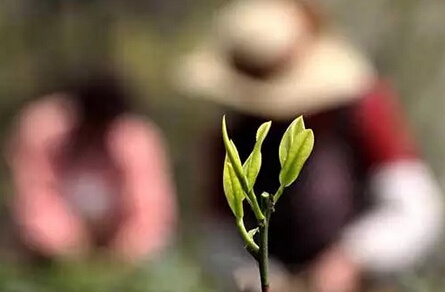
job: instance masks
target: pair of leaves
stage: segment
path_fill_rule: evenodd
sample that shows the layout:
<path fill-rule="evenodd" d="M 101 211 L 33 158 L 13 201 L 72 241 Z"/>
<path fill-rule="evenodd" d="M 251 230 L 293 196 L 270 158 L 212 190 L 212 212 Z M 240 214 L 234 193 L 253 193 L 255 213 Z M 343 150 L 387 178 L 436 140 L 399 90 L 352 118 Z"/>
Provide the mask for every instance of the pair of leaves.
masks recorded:
<path fill-rule="evenodd" d="M 222 125 L 223 139 L 226 150 L 226 158 L 224 164 L 223 182 L 225 194 L 230 207 L 236 218 L 242 218 L 244 214 L 243 211 L 243 200 L 246 199 L 255 211 L 258 205 L 256 198 L 252 191 L 261 167 L 262 160 L 261 147 L 271 127 L 271 122 L 267 122 L 261 125 L 258 130 L 256 136 L 256 142 L 252 152 L 247 159 L 242 165 L 238 152 L 234 143 L 228 136 L 225 117 L 223 117 Z M 304 165 L 312 151 L 314 144 L 314 136 L 312 130 L 305 128 L 303 118 L 300 116 L 292 122 L 284 134 L 279 146 L 279 157 L 281 168 L 279 179 L 281 185 L 281 189 L 290 185 L 296 180 Z"/>
<path fill-rule="evenodd" d="M 303 118 L 300 116 L 292 122 L 284 134 L 279 147 L 279 158 L 281 166 L 281 170 L 279 176 L 281 186 L 287 187 L 296 180 L 302 168 L 312 151 L 314 144 L 314 136 L 312 130 L 305 128 Z"/>
<path fill-rule="evenodd" d="M 226 158 L 224 163 L 223 180 L 223 185 L 225 194 L 230 207 L 236 218 L 241 218 L 244 216 L 242 203 L 246 197 L 250 205 L 254 208 L 256 204 L 252 203 L 257 200 L 251 192 L 255 183 L 261 167 L 262 160 L 261 151 L 261 147 L 266 137 L 271 126 L 271 122 L 264 123 L 259 128 L 256 135 L 256 142 L 253 150 L 242 166 L 242 164 L 236 147 L 232 140 L 229 139 L 227 132 L 226 122 L 224 117 L 222 122 L 223 134 L 223 139 L 226 150 Z"/>

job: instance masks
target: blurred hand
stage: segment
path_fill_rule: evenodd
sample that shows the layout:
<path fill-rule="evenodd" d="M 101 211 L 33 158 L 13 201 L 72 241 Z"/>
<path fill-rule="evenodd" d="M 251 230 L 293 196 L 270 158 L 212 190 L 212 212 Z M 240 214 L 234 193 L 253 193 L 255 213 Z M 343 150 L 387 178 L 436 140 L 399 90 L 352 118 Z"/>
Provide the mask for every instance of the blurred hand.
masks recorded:
<path fill-rule="evenodd" d="M 355 292 L 359 290 L 360 276 L 361 272 L 358 266 L 350 260 L 345 252 L 339 246 L 334 246 L 329 249 L 320 256 L 311 267 L 309 273 L 309 284 L 312 292 Z"/>

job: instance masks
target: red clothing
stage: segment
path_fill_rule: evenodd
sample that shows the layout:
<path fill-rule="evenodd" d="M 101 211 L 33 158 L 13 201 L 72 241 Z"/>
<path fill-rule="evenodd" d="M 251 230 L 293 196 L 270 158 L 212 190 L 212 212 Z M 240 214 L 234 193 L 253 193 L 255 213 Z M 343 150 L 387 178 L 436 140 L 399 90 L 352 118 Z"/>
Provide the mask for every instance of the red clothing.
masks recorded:
<path fill-rule="evenodd" d="M 358 103 L 355 108 L 355 120 L 357 124 L 357 129 L 363 137 L 362 147 L 363 147 L 369 160 L 375 165 L 401 159 L 410 159 L 419 157 L 419 150 L 413 138 L 406 121 L 402 115 L 403 111 L 399 103 L 398 97 L 387 83 L 381 82 Z"/>

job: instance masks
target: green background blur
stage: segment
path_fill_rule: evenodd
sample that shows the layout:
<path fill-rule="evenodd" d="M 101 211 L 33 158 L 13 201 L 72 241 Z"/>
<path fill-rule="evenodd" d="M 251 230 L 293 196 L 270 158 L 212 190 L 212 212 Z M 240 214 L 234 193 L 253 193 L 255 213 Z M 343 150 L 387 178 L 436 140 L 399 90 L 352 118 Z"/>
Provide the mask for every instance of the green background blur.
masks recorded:
<path fill-rule="evenodd" d="M 119 1 L 81 0 L 0 0 L 0 143 L 3 141 L 14 114 L 23 103 L 36 97 L 38 93 L 53 86 L 59 72 L 74 66 L 93 66 L 102 62 L 110 62 L 130 78 L 138 94 L 137 102 L 141 112 L 150 116 L 163 130 L 168 141 L 176 179 L 183 223 L 177 246 L 168 255 L 142 271 L 126 273 L 106 263 L 85 266 L 51 267 L 40 270 L 17 268 L 5 263 L 0 264 L 0 291 L 213 291 L 211 281 L 195 261 L 198 214 L 204 198 L 200 189 L 197 145 L 202 142 L 202 134 L 219 125 L 222 110 L 212 104 L 183 98 L 174 93 L 170 85 L 169 75 L 179 56 L 189 51 L 207 29 L 213 10 L 226 1 L 186 0 L 123 0 Z M 346 32 L 373 60 L 383 76 L 390 78 L 399 91 L 410 122 L 424 150 L 425 156 L 435 171 L 441 185 L 445 186 L 445 46 L 445 1 L 422 0 L 320 0 L 338 24 L 342 25 Z M 426 263 L 400 279 L 405 291 L 445 291 L 443 280 L 445 273 L 445 250 L 439 248 Z M 5 163 L 0 159 L 0 223 L 6 219 L 6 204 L 11 188 Z"/>

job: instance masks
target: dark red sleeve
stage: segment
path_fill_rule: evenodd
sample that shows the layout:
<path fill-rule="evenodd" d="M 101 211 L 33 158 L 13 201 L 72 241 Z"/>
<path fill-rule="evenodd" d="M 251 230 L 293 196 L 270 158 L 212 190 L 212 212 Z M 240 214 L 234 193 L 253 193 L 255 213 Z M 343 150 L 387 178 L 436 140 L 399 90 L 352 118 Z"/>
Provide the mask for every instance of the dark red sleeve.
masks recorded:
<path fill-rule="evenodd" d="M 419 157 L 419 150 L 411 133 L 407 122 L 404 117 L 402 107 L 399 103 L 398 97 L 386 82 L 380 82 L 375 86 L 373 90 L 366 95 L 357 106 L 354 113 L 355 123 L 358 127 L 365 154 L 368 158 L 371 166 L 406 159 L 411 159 Z"/>

